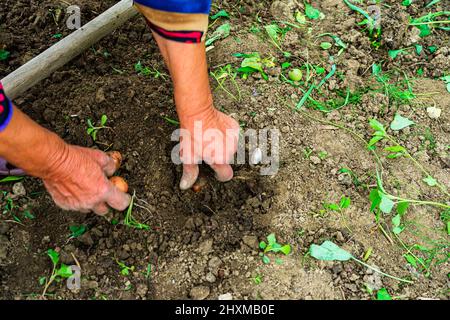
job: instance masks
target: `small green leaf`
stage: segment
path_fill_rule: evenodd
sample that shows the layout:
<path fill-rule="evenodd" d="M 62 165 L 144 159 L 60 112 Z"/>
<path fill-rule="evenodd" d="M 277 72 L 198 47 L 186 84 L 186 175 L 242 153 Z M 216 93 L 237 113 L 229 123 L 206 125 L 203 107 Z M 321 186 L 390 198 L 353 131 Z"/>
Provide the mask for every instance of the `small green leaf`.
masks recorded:
<path fill-rule="evenodd" d="M 437 185 L 437 180 L 430 176 L 427 177 L 422 180 L 429 185 L 427 186 L 433 187 Z"/>
<path fill-rule="evenodd" d="M 397 153 L 401 152 L 405 152 L 407 150 L 403 147 L 398 145 L 399 146 L 390 146 L 385 148 L 384 150 L 390 152 Z"/>
<path fill-rule="evenodd" d="M 413 0 L 403 0 L 402 3 L 403 6 L 410 6 L 411 5 Z"/>
<path fill-rule="evenodd" d="M 384 213 L 389 214 L 392 210 L 395 204 L 387 195 L 383 194 L 382 193 L 380 205 L 380 210 Z"/>
<path fill-rule="evenodd" d="M 289 245 L 285 245 L 279 250 L 286 255 L 289 255 L 291 251 L 291 246 Z"/>
<path fill-rule="evenodd" d="M 289 62 L 284 62 L 281 66 L 283 70 L 289 68 L 292 64 Z"/>
<path fill-rule="evenodd" d="M 415 257 L 410 254 L 405 254 L 404 256 L 408 263 L 410 263 L 413 267 L 417 268 L 417 261 Z"/>
<path fill-rule="evenodd" d="M 102 115 L 101 120 L 101 125 L 104 126 L 106 125 L 108 118 L 106 115 Z"/>
<path fill-rule="evenodd" d="M 402 215 L 398 214 L 392 218 L 392 223 L 394 227 L 396 227 L 400 226 L 401 222 L 401 216 Z"/>
<path fill-rule="evenodd" d="M 397 213 L 400 215 L 404 215 L 406 212 L 409 206 L 409 202 L 399 202 L 397 205 Z"/>
<path fill-rule="evenodd" d="M 267 237 L 267 238 L 269 245 L 273 245 L 277 243 L 275 234 L 271 233 L 273 234 L 269 234 Z"/>
<path fill-rule="evenodd" d="M 435 53 L 437 50 L 437 46 L 433 45 L 434 46 L 429 46 L 428 49 L 430 52 L 431 53 Z"/>
<path fill-rule="evenodd" d="M 54 265 L 56 266 L 58 264 L 59 260 L 59 253 L 58 253 L 54 250 L 53 249 L 49 249 L 47 252 L 47 254 L 50 258 L 53 264 Z"/>
<path fill-rule="evenodd" d="M 322 42 L 320 45 L 321 48 L 325 50 L 327 50 L 331 48 L 332 46 L 333 45 L 329 42 Z"/>
<path fill-rule="evenodd" d="M 393 300 L 389 293 L 388 293 L 387 289 L 383 288 L 379 290 L 378 289 L 377 296 L 377 300 L 383 301 L 389 300 Z"/>
<path fill-rule="evenodd" d="M 14 176 L 8 176 L 8 177 L 1 179 L 0 178 L 0 183 L 4 183 L 16 181 L 20 181 L 24 179 L 24 177 Z"/>
<path fill-rule="evenodd" d="M 227 37 L 230 35 L 231 27 L 229 23 L 227 23 L 220 26 L 215 30 L 211 36 L 206 42 L 205 44 L 207 47 L 211 45 L 216 41 Z"/>
<path fill-rule="evenodd" d="M 263 263 L 265 264 L 269 264 L 270 262 L 270 258 L 268 256 L 264 255 L 262 258 Z"/>
<path fill-rule="evenodd" d="M 331 241 L 326 241 L 320 246 L 312 244 L 309 250 L 311 256 L 319 260 L 330 261 L 348 261 L 354 257 L 348 252 L 342 249 Z"/>
<path fill-rule="evenodd" d="M 0 49 L 0 61 L 4 61 L 4 60 L 8 59 L 9 55 L 10 57 L 10 52 L 2 49 L 1 51 Z"/>
<path fill-rule="evenodd" d="M 82 235 L 86 232 L 87 229 L 86 226 L 82 225 L 72 225 L 74 226 L 69 226 L 71 233 L 70 237 L 72 238 L 76 238 Z"/>
<path fill-rule="evenodd" d="M 61 277 L 64 278 L 68 278 L 72 276 L 73 274 L 71 267 L 68 266 L 64 264 L 61 264 L 61 267 L 56 271 L 56 275 Z"/>
<path fill-rule="evenodd" d="M 276 258 L 275 263 L 278 265 L 282 265 L 283 264 L 283 260 L 280 258 Z"/>
<path fill-rule="evenodd" d="M 39 278 L 39 283 L 41 286 L 45 285 L 46 281 L 47 283 L 47 278 L 44 276 L 43 276 Z"/>
<path fill-rule="evenodd" d="M 378 131 L 382 133 L 385 133 L 386 131 L 384 127 L 380 122 L 375 119 L 371 119 L 369 122 L 370 126 L 376 131 Z"/>
<path fill-rule="evenodd" d="M 418 44 L 416 44 L 415 47 L 417 55 L 420 55 L 423 50 L 423 46 Z"/>
<path fill-rule="evenodd" d="M 266 242 L 262 241 L 259 243 L 260 250 L 261 249 L 263 250 L 267 248 L 267 246 Z"/>
<path fill-rule="evenodd" d="M 230 16 L 226 10 L 220 10 L 220 11 L 213 15 L 211 17 L 212 20 L 215 20 L 221 17 L 228 18 L 230 18 Z"/>
<path fill-rule="evenodd" d="M 347 197 L 343 196 L 340 202 L 340 208 L 345 209 L 349 207 L 351 203 L 351 201 L 350 197 Z"/>
<path fill-rule="evenodd" d="M 393 233 L 397 235 L 401 233 L 402 231 L 403 233 L 404 227 L 400 226 L 396 226 L 398 227 L 394 227 L 392 231 Z"/>
<path fill-rule="evenodd" d="M 381 135 L 377 135 L 375 136 L 369 141 L 368 146 L 369 148 L 375 145 L 376 143 L 384 138 L 385 137 Z"/>
<path fill-rule="evenodd" d="M 299 11 L 298 10 L 295 14 L 295 18 L 298 23 L 301 24 L 306 24 L 306 16 Z"/>
<path fill-rule="evenodd" d="M 306 3 L 305 6 L 305 13 L 308 18 L 315 20 L 320 18 L 321 14 L 321 12 L 317 9 L 310 5 L 311 4 Z"/>
<path fill-rule="evenodd" d="M 414 122 L 398 114 L 396 114 L 393 121 L 390 126 L 391 129 L 395 131 L 398 131 L 415 124 Z"/>
<path fill-rule="evenodd" d="M 398 50 L 390 50 L 388 51 L 388 55 L 393 59 L 395 59 L 397 56 L 405 51 L 404 49 L 400 49 Z"/>
<path fill-rule="evenodd" d="M 372 189 L 370 193 L 369 198 L 371 201 L 371 206 L 370 211 L 374 211 L 377 206 L 381 203 L 381 197 L 380 197 L 378 189 Z"/>

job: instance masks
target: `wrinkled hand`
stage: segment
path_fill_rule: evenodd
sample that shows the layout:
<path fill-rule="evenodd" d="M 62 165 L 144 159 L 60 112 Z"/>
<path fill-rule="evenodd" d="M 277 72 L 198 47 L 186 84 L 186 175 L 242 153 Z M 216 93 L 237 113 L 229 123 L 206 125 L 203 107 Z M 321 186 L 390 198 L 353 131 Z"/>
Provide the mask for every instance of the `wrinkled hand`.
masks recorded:
<path fill-rule="evenodd" d="M 77 211 L 87 213 L 92 211 L 99 215 L 103 215 L 108 213 L 110 207 L 120 211 L 126 210 L 131 200 L 130 195 L 122 192 L 118 189 L 108 180 L 107 176 L 111 176 L 116 170 L 115 161 L 103 152 L 96 150 L 74 146 L 66 145 L 63 151 L 57 156 L 55 161 L 51 165 L 47 176 L 42 177 L 45 186 L 55 202 L 58 206 L 65 210 Z"/>
<path fill-rule="evenodd" d="M 191 188 L 198 178 L 199 172 L 198 162 L 204 161 L 215 171 L 217 179 L 222 182 L 230 181 L 233 177 L 233 170 L 230 165 L 238 148 L 239 131 L 240 127 L 237 121 L 221 112 L 211 106 L 194 115 L 188 115 L 179 111 L 180 125 L 182 130 L 180 141 L 180 157 L 183 164 L 183 174 L 180 183 L 180 189 L 185 190 Z M 184 129 L 187 135 L 182 134 Z"/>

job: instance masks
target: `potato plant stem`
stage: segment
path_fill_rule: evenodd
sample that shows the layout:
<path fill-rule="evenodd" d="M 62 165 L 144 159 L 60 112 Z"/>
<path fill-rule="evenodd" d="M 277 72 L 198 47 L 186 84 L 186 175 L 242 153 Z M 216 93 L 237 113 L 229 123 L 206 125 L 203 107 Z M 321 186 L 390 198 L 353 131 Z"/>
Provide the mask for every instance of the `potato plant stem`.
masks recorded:
<path fill-rule="evenodd" d="M 411 160 L 422 173 L 428 177 L 432 176 L 405 148 L 405 156 Z M 446 187 L 441 184 L 442 183 L 437 182 L 436 185 L 444 194 L 450 198 L 450 193 L 447 192 Z M 394 138 L 387 134 L 385 134 L 385 137 L 391 142 L 397 146 L 403 147 L 394 139 Z"/>
<path fill-rule="evenodd" d="M 366 267 L 382 275 L 396 280 L 399 281 L 407 283 L 413 283 L 413 281 L 400 278 L 393 276 L 383 272 L 376 268 L 369 265 L 358 259 L 354 257 L 352 257 L 352 259 Z"/>

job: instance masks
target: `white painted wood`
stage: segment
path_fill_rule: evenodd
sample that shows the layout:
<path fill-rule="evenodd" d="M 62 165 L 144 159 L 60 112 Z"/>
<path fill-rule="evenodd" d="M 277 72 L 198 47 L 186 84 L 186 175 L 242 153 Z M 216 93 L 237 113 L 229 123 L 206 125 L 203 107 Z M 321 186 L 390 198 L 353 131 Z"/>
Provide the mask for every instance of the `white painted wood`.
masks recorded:
<path fill-rule="evenodd" d="M 69 35 L 1 80 L 7 95 L 10 99 L 16 98 L 37 83 L 51 75 L 55 71 L 60 68 L 104 37 L 109 34 L 122 25 L 138 13 L 133 4 L 133 0 L 123 0 L 118 3 L 91 21 Z"/>

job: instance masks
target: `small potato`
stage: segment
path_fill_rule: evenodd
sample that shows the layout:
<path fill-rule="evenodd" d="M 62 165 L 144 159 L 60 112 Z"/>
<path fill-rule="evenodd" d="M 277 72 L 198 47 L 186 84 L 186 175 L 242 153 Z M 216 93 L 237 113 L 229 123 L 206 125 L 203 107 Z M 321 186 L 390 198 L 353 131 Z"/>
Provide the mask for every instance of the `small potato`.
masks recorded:
<path fill-rule="evenodd" d="M 113 176 L 115 177 L 110 178 L 110 182 L 115 186 L 121 191 L 127 193 L 129 188 L 128 185 L 128 184 L 123 178 L 118 176 Z"/>
<path fill-rule="evenodd" d="M 110 156 L 113 159 L 115 163 L 116 169 L 117 170 L 119 169 L 122 163 L 123 159 L 123 158 L 120 152 L 116 151 L 112 151 L 107 153 L 109 157 Z"/>

